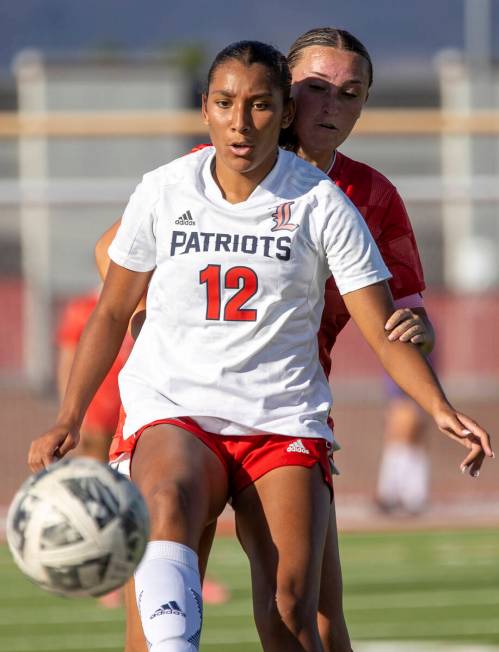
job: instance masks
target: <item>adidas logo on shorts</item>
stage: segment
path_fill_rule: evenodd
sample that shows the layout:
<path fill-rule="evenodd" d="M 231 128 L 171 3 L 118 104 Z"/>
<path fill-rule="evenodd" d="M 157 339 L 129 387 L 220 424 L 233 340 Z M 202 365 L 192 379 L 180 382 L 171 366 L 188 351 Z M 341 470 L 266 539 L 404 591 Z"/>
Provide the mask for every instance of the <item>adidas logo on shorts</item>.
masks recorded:
<path fill-rule="evenodd" d="M 310 452 L 304 445 L 301 439 L 298 439 L 292 443 L 287 447 L 286 451 L 289 452 L 293 452 L 306 454 L 310 454 Z"/>
<path fill-rule="evenodd" d="M 186 213 L 182 214 L 179 218 L 175 220 L 175 224 L 180 225 L 195 225 L 195 223 L 189 210 Z"/>

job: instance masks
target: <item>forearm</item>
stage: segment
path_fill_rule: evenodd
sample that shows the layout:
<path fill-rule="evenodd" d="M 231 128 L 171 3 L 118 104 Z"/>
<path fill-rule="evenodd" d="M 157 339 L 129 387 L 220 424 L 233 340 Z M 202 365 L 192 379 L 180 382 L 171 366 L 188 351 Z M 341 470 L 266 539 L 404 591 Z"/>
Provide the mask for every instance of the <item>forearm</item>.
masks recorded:
<path fill-rule="evenodd" d="M 373 349 L 384 368 L 394 381 L 427 412 L 432 416 L 444 405 L 450 405 L 440 384 L 432 369 L 417 345 L 398 341 L 390 342 L 387 338 L 381 339 Z"/>
<path fill-rule="evenodd" d="M 378 357 L 389 375 L 394 379 L 396 383 L 424 409 L 434 416 L 437 407 L 449 404 L 435 375 L 416 345 L 396 339 L 392 342 L 384 326 L 395 308 L 386 284 L 376 284 L 348 294 L 344 296 L 345 304 L 366 340 Z"/>

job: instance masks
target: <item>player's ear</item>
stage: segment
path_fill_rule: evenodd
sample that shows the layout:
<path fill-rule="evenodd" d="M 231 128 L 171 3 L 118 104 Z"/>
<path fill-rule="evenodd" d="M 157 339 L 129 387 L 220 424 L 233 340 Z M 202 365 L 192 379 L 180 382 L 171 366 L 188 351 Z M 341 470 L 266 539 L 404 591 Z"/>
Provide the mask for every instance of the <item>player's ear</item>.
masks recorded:
<path fill-rule="evenodd" d="M 207 111 L 207 94 L 203 92 L 202 97 L 202 116 L 204 124 L 209 125 L 209 121 Z"/>
<path fill-rule="evenodd" d="M 296 107 L 295 102 L 293 98 L 289 98 L 287 102 L 285 103 L 281 122 L 281 128 L 284 129 L 290 126 L 293 121 L 295 114 Z"/>

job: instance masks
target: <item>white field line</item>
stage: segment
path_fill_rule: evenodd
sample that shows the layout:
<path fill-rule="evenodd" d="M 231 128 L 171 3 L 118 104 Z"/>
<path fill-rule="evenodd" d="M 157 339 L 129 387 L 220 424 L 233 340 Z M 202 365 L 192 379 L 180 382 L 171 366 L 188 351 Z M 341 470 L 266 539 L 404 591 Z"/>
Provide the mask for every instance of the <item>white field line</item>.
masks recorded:
<path fill-rule="evenodd" d="M 485 646 L 465 644 L 444 644 L 435 642 L 425 643 L 403 641 L 387 642 L 386 641 L 373 643 L 369 642 L 353 643 L 355 652 L 499 652 L 499 647 L 493 646 Z"/>
<path fill-rule="evenodd" d="M 87 635 L 79 637 L 71 636 L 49 636 L 37 635 L 32 638 L 24 637 L 14 637 L 2 638 L 0 642 L 0 652 L 31 652 L 35 649 L 39 652 L 56 652 L 60 650 L 66 650 L 91 649 L 91 647 L 98 647 L 104 649 L 121 648 L 123 636 L 115 634 L 102 634 L 100 635 Z M 407 641 L 387 642 L 364 642 L 353 644 L 356 652 L 499 652 L 499 647 L 464 644 L 442 644 L 435 642 L 427 642 L 423 643 Z M 247 629 L 241 629 L 234 633 L 223 630 L 216 630 L 202 637 L 201 651 L 207 647 L 223 648 L 244 643 L 253 643 L 258 644 L 258 637 L 254 631 Z"/>

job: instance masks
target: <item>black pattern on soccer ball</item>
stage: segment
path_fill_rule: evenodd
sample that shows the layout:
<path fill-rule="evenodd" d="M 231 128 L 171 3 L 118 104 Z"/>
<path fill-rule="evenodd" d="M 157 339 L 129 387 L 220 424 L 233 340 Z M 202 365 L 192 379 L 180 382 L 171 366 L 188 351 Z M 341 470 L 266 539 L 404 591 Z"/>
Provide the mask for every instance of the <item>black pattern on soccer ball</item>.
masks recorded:
<path fill-rule="evenodd" d="M 52 591 L 71 592 L 90 589 L 97 584 L 103 581 L 111 559 L 111 555 L 105 555 L 84 562 L 77 565 L 52 567 L 46 566 L 45 570 L 50 581 L 50 588 Z"/>
<path fill-rule="evenodd" d="M 119 511 L 119 504 L 116 498 L 107 486 L 100 481 L 100 479 L 93 477 L 64 479 L 61 483 L 79 499 L 87 512 L 92 518 L 100 529 L 103 528 L 115 518 Z"/>
<path fill-rule="evenodd" d="M 66 515 L 53 507 L 54 516 L 53 523 L 50 523 L 43 528 L 40 538 L 40 549 L 45 550 L 57 549 L 63 546 L 70 545 L 84 540 L 83 536 L 74 526 Z"/>
<path fill-rule="evenodd" d="M 12 529 L 11 534 L 12 540 L 12 544 L 17 550 L 22 557 L 24 555 L 25 539 L 26 528 L 30 519 L 32 511 L 36 508 L 36 504 L 40 501 L 37 497 L 27 493 L 19 504 L 15 513 L 12 523 Z"/>

